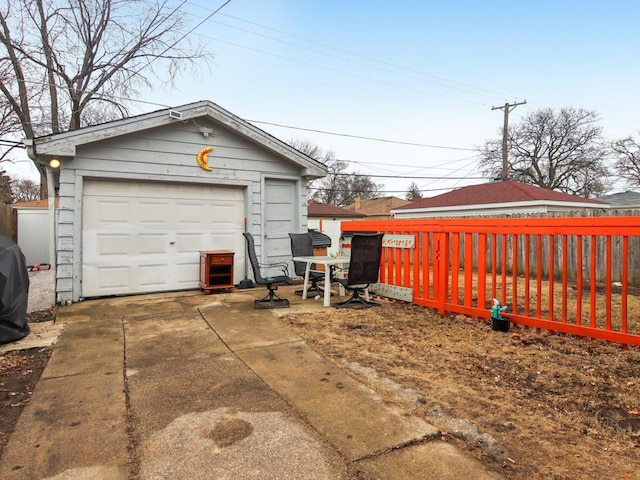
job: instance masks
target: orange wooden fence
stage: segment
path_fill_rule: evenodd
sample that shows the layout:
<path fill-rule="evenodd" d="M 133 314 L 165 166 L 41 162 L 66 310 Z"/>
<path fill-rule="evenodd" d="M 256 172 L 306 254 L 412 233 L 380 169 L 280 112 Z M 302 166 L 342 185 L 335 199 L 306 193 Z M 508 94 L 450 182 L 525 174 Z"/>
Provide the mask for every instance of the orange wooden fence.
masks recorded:
<path fill-rule="evenodd" d="M 426 219 L 342 222 L 342 232 L 383 232 L 390 235 L 414 236 L 414 247 L 387 247 L 383 249 L 379 283 L 384 285 L 381 291 L 408 290 L 413 303 L 435 309 L 441 313 L 456 313 L 489 319 L 493 298 L 510 307 L 502 314 L 514 323 L 569 334 L 640 346 L 640 288 L 630 285 L 630 265 L 636 265 L 638 259 L 630 255 L 629 244 L 640 236 L 640 217 L 601 217 L 596 218 L 464 219 Z"/>

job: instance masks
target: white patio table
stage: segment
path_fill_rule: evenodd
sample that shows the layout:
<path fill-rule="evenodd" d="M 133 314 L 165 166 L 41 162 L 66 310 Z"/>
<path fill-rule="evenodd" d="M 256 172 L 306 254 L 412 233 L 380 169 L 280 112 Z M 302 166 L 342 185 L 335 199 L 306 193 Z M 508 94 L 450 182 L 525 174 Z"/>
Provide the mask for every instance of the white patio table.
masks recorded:
<path fill-rule="evenodd" d="M 313 256 L 295 256 L 292 261 L 305 262 L 306 264 L 302 299 L 306 299 L 309 282 L 309 274 L 312 263 L 313 264 L 325 265 L 324 294 L 323 306 L 330 307 L 331 285 L 331 276 L 330 267 L 334 265 L 346 264 L 348 265 L 350 260 L 349 257 Z"/>

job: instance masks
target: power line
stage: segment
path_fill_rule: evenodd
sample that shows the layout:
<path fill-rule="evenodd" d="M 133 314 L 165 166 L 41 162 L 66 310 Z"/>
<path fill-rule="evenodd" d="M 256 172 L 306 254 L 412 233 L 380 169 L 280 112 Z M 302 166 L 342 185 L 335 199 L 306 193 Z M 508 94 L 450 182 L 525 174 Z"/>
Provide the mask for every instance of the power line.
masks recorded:
<path fill-rule="evenodd" d="M 392 140 L 375 137 L 370 137 L 351 134 L 340 133 L 308 128 L 299 127 L 257 120 L 247 120 L 248 122 L 268 125 L 296 130 L 306 131 L 323 134 L 343 137 L 367 140 L 396 144 L 422 147 L 444 149 L 450 150 L 473 151 L 477 152 L 479 149 L 474 149 L 459 147 L 443 146 L 401 141 Z"/>
<path fill-rule="evenodd" d="M 442 81 L 472 89 L 489 93 L 495 96 L 515 98 L 514 96 L 479 87 L 448 79 L 444 77 L 430 74 L 388 62 L 375 58 L 353 52 L 327 44 L 319 42 L 297 35 L 286 32 L 238 17 L 228 14 L 221 13 L 221 16 L 232 18 L 239 21 L 294 38 L 326 48 L 377 63 L 423 76 L 433 78 Z M 190 4 L 201 8 L 205 8 L 190 2 Z M 457 88 L 453 86 L 442 85 L 451 88 Z M 277 39 L 276 40 L 285 43 L 290 43 Z M 250 31 L 248 32 L 257 35 L 261 35 Z M 294 44 L 300 48 L 306 48 Z M 268 39 L 273 37 L 264 36 Z M 240 27 L 230 27 L 238 29 Z"/>
<path fill-rule="evenodd" d="M 448 161 L 444 163 L 435 165 L 423 166 L 404 164 L 396 164 L 390 165 L 389 162 L 375 162 L 363 161 L 344 159 L 336 159 L 337 161 L 347 163 L 351 163 L 363 166 L 370 165 L 377 165 L 389 167 L 389 166 L 404 168 L 416 168 L 415 172 L 416 171 L 427 169 L 451 170 L 456 171 L 461 170 L 458 168 L 446 168 L 442 165 L 449 165 L 457 162 L 464 161 L 474 158 L 479 158 L 476 154 L 473 156 L 455 160 Z"/>
<path fill-rule="evenodd" d="M 19 141 L 15 141 L 0 139 L 0 146 L 5 146 L 21 148 L 26 148 L 26 147 L 23 142 Z"/>
<path fill-rule="evenodd" d="M 420 143 L 416 142 L 401 141 L 382 138 L 335 132 L 302 127 L 298 127 L 272 122 L 257 120 L 243 119 L 247 122 L 264 125 L 269 125 L 277 127 L 290 129 L 294 130 L 305 131 L 327 135 L 364 140 L 403 145 L 430 148 L 463 151 L 480 152 L 475 148 L 455 147 Z M 172 107 L 169 105 L 144 101 L 129 97 L 114 95 L 110 95 L 110 97 L 133 102 L 141 103 L 158 107 L 167 108 Z M 44 82 L 38 82 L 24 79 L 24 83 L 28 83 L 46 86 L 54 86 L 57 88 L 63 88 L 59 85 L 51 85 Z M 342 160 L 340 161 L 355 162 L 351 160 Z M 104 95 L 96 95 L 98 98 Z M 448 165 L 453 162 L 447 162 Z"/>
<path fill-rule="evenodd" d="M 366 193 L 397 194 L 407 193 L 407 190 L 389 190 L 383 189 L 382 191 L 372 190 L 362 190 L 362 193 Z M 312 188 L 311 190 L 320 192 L 327 191 L 345 193 L 351 192 L 351 190 L 343 189 L 325 188 L 319 187 L 321 188 Z M 448 191 L 453 190 L 456 188 L 448 187 L 439 187 L 441 188 L 425 189 L 418 189 L 422 193 L 442 191 Z"/>
<path fill-rule="evenodd" d="M 431 171 L 437 170 L 442 171 L 460 172 L 465 170 L 465 166 L 476 162 L 479 157 L 478 155 L 473 155 L 473 156 L 455 160 L 448 161 L 442 164 L 430 165 L 413 165 L 391 164 L 388 162 L 384 163 L 372 162 L 346 161 L 348 163 L 362 166 L 371 170 L 383 173 L 387 172 L 389 167 L 393 167 L 390 169 L 395 172 L 397 168 L 411 168 L 414 169 L 403 173 L 406 175 L 415 175 L 422 171 L 428 170 Z M 462 167 L 452 168 L 443 167 L 443 165 L 450 165 L 462 161 L 468 160 L 473 158 L 474 160 Z M 378 169 L 366 165 L 384 165 L 388 169 Z M 478 168 L 469 168 L 468 171 L 478 172 Z"/>
<path fill-rule="evenodd" d="M 338 69 L 316 64 L 302 60 L 296 59 L 282 55 L 274 54 L 257 48 L 251 47 L 209 36 L 198 34 L 204 38 L 226 44 L 273 57 L 278 58 L 324 70 L 341 74 L 347 76 L 389 86 L 429 95 L 460 101 L 477 105 L 486 106 L 486 103 L 469 100 L 449 95 L 432 92 L 422 89 L 401 85 L 391 82 L 380 80 L 362 75 L 351 73 Z"/>
<path fill-rule="evenodd" d="M 435 180 L 477 180 L 482 179 L 486 180 L 487 178 L 483 176 L 464 176 L 460 177 L 448 176 L 416 176 L 412 175 L 408 176 L 398 175 L 380 175 L 370 174 L 348 173 L 330 173 L 327 175 L 340 176 L 356 177 L 379 178 L 408 179 Z"/>
<path fill-rule="evenodd" d="M 435 93 L 383 81 L 360 75 L 350 73 L 320 65 L 315 64 L 272 53 L 266 51 L 214 37 L 198 34 L 201 37 L 274 57 L 323 69 L 379 83 L 442 97 L 482 105 L 486 104 L 448 95 Z M 434 78 L 476 90 L 492 93 L 494 97 L 503 95 L 497 92 L 492 91 L 445 79 L 444 77 L 438 77 L 409 69 L 337 48 L 280 31 L 252 22 L 247 21 L 230 15 L 220 14 L 228 17 L 233 18 L 287 35 L 320 45 L 358 57 L 421 75 Z M 329 56 L 354 63 L 353 60 L 347 59 L 316 50 L 238 27 L 220 22 L 213 22 L 221 25 L 292 46 L 324 55 Z M 413 77 L 371 65 L 365 64 L 361 62 L 356 62 L 362 65 L 391 73 L 424 81 L 429 81 L 419 78 Z M 470 91 L 455 86 L 438 83 L 431 81 L 431 82 L 447 88 L 457 89 L 478 95 L 488 95 Z M 210 16 L 199 22 L 198 27 L 207 20 Z M 208 10 L 207 8 L 191 3 L 191 5 Z"/>
<path fill-rule="evenodd" d="M 229 24 L 217 21 L 213 21 L 213 23 L 270 40 L 304 50 L 344 61 L 353 64 L 360 65 L 377 70 L 412 79 L 430 83 L 447 88 L 459 90 L 463 92 L 490 97 L 503 96 L 502 94 L 452 81 L 399 66 L 377 60 L 326 45 L 319 44 L 331 49 L 344 52 L 350 55 L 379 63 L 388 65 L 394 68 L 411 72 L 412 74 L 403 73 L 368 63 L 347 58 L 300 45 L 292 42 L 287 41 Z M 463 88 L 441 82 L 443 81 L 460 85 L 466 88 Z M 426 80 L 425 76 L 439 79 L 441 81 Z M 485 91 L 491 93 L 480 93 L 480 91 Z M 305 40 L 314 43 L 318 43 L 311 40 Z M 288 35 L 286 32 L 279 32 Z M 234 44 L 236 47 L 241 45 Z"/>
<path fill-rule="evenodd" d="M 474 163 L 476 163 L 473 160 L 472 162 L 468 162 L 468 163 L 462 166 L 455 170 L 453 171 L 460 171 L 473 164 Z M 459 184 L 461 180 L 459 180 L 453 184 L 452 187 L 454 188 Z M 474 170 L 477 171 L 477 170 L 478 169 Z"/>
<path fill-rule="evenodd" d="M 163 56 L 167 52 L 189 35 L 195 31 L 200 26 L 211 18 L 231 2 L 233 0 L 226 0 L 223 4 L 213 11 L 200 22 L 193 27 L 185 33 L 177 40 L 173 44 L 169 46 L 159 55 L 154 58 L 159 58 Z M 178 10 L 183 4 L 188 2 L 185 0 L 174 10 L 174 12 Z"/>
<path fill-rule="evenodd" d="M 200 22 L 182 35 L 175 41 L 164 49 L 160 54 L 154 56 L 151 60 L 147 59 L 147 67 L 151 67 L 151 63 L 161 58 L 170 50 L 192 33 L 205 22 L 207 21 L 221 10 L 233 0 L 226 0 L 223 4 L 213 11 Z M 165 21 L 173 16 L 188 0 L 183 0 L 170 14 L 165 16 L 165 17 L 157 26 L 161 25 Z M 126 80 L 123 81 L 111 87 L 113 89 L 123 84 Z"/>
<path fill-rule="evenodd" d="M 445 169 L 441 168 L 437 169 L 429 167 L 424 167 L 417 169 L 399 171 L 398 167 L 401 167 L 393 164 L 386 164 L 387 168 L 379 168 L 368 166 L 363 166 L 356 162 L 351 162 L 350 166 L 355 167 L 361 167 L 367 169 L 363 172 L 372 175 L 383 175 L 402 176 L 412 178 L 417 178 L 421 175 L 443 175 L 441 176 L 453 175 L 458 172 L 458 175 L 478 175 L 478 168 L 471 168 Z"/>
<path fill-rule="evenodd" d="M 376 141 L 386 143 L 403 145 L 430 148 L 463 151 L 480 152 L 475 148 L 470 148 L 446 146 L 394 140 L 377 137 L 371 137 L 359 135 L 327 131 L 323 130 L 302 127 L 298 127 L 272 122 L 244 119 L 246 121 L 251 123 L 274 126 L 282 128 L 311 132 L 334 136 L 372 141 Z M 165 108 L 170 108 L 170 105 L 144 101 L 128 97 L 115 95 L 110 95 L 110 97 L 133 102 L 141 103 L 153 106 Z M 39 85 L 47 86 L 47 83 L 27 80 L 23 82 Z M 347 162 L 355 162 L 352 160 L 339 160 Z M 99 98 L 105 96 L 103 95 L 95 95 Z M 59 85 L 54 85 L 57 88 L 63 88 Z M 453 163 L 450 160 L 447 164 Z M 437 166 L 428 168 L 437 168 Z"/>

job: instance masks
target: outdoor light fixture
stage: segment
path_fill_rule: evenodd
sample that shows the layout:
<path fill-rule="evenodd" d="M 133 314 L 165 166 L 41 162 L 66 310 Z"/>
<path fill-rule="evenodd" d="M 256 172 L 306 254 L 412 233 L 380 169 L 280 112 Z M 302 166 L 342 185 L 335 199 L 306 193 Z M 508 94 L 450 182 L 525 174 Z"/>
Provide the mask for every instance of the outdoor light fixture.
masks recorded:
<path fill-rule="evenodd" d="M 61 166 L 61 162 L 59 159 L 55 158 L 54 158 L 49 161 L 49 167 L 56 169 L 60 167 Z"/>

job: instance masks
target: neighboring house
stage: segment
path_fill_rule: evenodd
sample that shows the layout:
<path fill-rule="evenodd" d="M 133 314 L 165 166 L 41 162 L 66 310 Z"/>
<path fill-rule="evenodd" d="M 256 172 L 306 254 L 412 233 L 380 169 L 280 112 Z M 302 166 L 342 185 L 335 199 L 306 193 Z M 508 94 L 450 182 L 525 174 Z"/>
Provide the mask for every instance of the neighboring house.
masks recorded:
<path fill-rule="evenodd" d="M 367 218 L 364 214 L 358 213 L 338 207 L 318 202 L 314 200 L 310 200 L 307 205 L 308 223 L 308 227 L 319 231 L 327 235 L 331 240 L 331 245 L 328 249 L 328 253 L 337 253 L 340 247 L 341 223 L 344 220 L 355 220 Z"/>
<path fill-rule="evenodd" d="M 464 187 L 433 197 L 420 199 L 407 205 L 392 210 L 393 217 L 398 219 L 411 218 L 432 218 L 534 214 L 571 211 L 586 209 L 609 209 L 609 203 L 585 198 L 521 183 L 514 181 L 502 181 Z"/>
<path fill-rule="evenodd" d="M 612 209 L 640 209 L 640 192 L 628 191 L 607 195 L 600 198 L 598 200 L 609 203 Z"/>
<path fill-rule="evenodd" d="M 356 213 L 365 215 L 368 220 L 383 219 L 387 219 L 391 218 L 391 211 L 395 209 L 411 203 L 410 201 L 391 196 L 389 197 L 382 197 L 374 199 L 362 200 L 358 197 L 354 203 L 343 208 Z"/>
<path fill-rule="evenodd" d="M 325 166 L 210 101 L 202 101 L 68 132 L 25 140 L 30 157 L 43 167 L 53 158 L 61 161 L 61 167 L 54 171 L 53 179 L 60 198 L 56 237 L 57 255 L 57 301 L 64 303 L 88 297 L 192 289 L 198 288 L 200 250 L 234 250 L 234 279 L 236 284 L 244 277 L 245 243 L 242 234 L 245 227 L 255 236 L 261 262 L 290 261 L 289 233 L 307 229 L 307 182 L 327 174 Z"/>
<path fill-rule="evenodd" d="M 25 256 L 27 266 L 31 265 L 47 263 L 51 263 L 49 247 L 50 243 L 49 234 L 49 223 L 48 200 L 46 199 L 12 204 L 11 206 L 16 212 L 16 230 L 15 235 L 17 243 Z M 56 198 L 56 206 L 59 202 Z"/>

